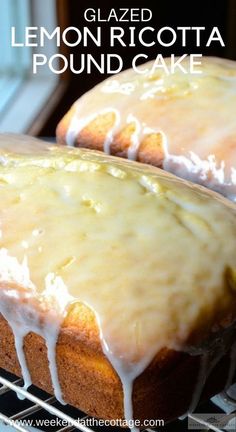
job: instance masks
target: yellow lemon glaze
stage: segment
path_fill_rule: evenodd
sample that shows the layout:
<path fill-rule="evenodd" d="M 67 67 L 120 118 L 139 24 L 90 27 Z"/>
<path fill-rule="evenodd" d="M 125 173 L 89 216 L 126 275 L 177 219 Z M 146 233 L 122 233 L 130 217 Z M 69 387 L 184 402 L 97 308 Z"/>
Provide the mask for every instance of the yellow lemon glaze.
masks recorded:
<path fill-rule="evenodd" d="M 7 309 L 13 298 L 32 299 L 34 315 L 39 307 L 63 318 L 68 302 L 81 301 L 88 305 L 96 314 L 104 350 L 122 378 L 125 370 L 130 383 L 147 365 L 158 351 L 164 347 L 176 349 L 185 349 L 191 335 L 224 323 L 228 320 L 233 322 L 235 307 L 235 295 L 233 278 L 226 276 L 236 270 L 236 214 L 234 204 L 215 193 L 177 178 L 161 170 L 145 165 L 112 157 L 93 151 L 52 146 L 34 152 L 31 148 L 12 153 L 6 145 L 0 152 L 0 277 L 1 284 L 0 310 L 16 331 L 17 323 L 24 328 L 24 334 L 29 331 L 32 320 L 23 305 L 16 323 L 15 315 Z M 40 331 L 35 323 L 33 329 L 47 337 L 47 327 Z"/>

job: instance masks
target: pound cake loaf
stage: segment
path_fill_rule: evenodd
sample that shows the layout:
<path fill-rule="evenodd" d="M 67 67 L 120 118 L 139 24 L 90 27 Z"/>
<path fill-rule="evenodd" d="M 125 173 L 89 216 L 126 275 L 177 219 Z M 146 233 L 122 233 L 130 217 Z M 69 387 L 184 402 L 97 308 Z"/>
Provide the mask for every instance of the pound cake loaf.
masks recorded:
<path fill-rule="evenodd" d="M 107 79 L 85 94 L 73 105 L 57 127 L 57 138 L 59 143 L 105 151 L 106 153 L 139 161 L 160 167 L 179 176 L 218 191 L 232 200 L 236 200 L 236 123 L 235 119 L 236 107 L 236 62 L 219 58 L 203 57 L 201 66 L 195 68 L 198 73 L 186 73 L 188 59 L 182 61 L 183 69 L 177 68 L 173 74 L 168 74 L 165 68 L 154 68 L 154 60 L 142 65 L 142 74 L 136 73 L 131 69 Z M 171 59 L 166 59 L 166 64 L 169 65 Z"/>
<path fill-rule="evenodd" d="M 96 151 L 32 143 L 23 144 L 22 138 L 1 137 L 0 145 L 0 367 L 24 378 L 26 389 L 31 383 L 54 394 L 59 401 L 68 403 L 91 415 L 107 419 L 125 419 L 129 426 L 134 419 L 144 425 L 148 419 L 162 419 L 168 421 L 194 410 L 200 399 L 211 396 L 233 382 L 235 369 L 236 265 L 236 210 L 234 204 L 217 194 L 150 166 L 106 155 Z"/>

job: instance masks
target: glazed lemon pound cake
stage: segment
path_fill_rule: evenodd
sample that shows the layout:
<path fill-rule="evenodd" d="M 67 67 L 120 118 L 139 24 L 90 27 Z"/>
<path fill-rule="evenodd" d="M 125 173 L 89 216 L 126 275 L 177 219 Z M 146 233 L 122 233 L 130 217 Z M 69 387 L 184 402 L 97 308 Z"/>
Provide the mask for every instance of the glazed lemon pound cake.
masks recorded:
<path fill-rule="evenodd" d="M 142 74 L 135 73 L 132 69 L 125 71 L 106 80 L 84 95 L 76 102 L 58 125 L 57 136 L 59 143 L 102 150 L 109 154 L 120 156 L 161 167 L 179 176 L 196 182 L 220 192 L 232 200 L 236 200 L 236 124 L 235 120 L 236 104 L 236 63 L 225 59 L 207 57 L 202 59 L 202 64 L 199 68 L 199 74 L 185 73 L 180 69 L 169 75 L 162 69 L 152 70 L 153 61 L 142 65 Z M 167 66 L 170 60 L 166 59 Z"/>
<path fill-rule="evenodd" d="M 91 415 L 107 419 L 145 420 L 159 418 L 170 420 L 194 409 L 200 399 L 214 394 L 232 381 L 234 376 L 233 345 L 235 338 L 234 324 L 236 313 L 236 213 L 234 204 L 219 195 L 150 166 L 104 155 L 100 152 L 63 146 L 27 146 L 23 149 L 22 145 L 4 145 L 0 151 L 0 314 L 0 366 L 24 378 L 26 388 L 32 383 L 55 394 L 59 401 L 69 403 Z"/>

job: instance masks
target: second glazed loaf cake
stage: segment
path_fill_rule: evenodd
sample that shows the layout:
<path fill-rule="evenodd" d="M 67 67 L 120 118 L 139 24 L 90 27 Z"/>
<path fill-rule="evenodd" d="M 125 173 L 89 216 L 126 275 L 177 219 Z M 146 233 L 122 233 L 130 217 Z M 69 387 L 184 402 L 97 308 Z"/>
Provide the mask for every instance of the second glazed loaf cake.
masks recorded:
<path fill-rule="evenodd" d="M 161 67 L 155 69 L 153 60 L 142 66 L 143 74 L 137 74 L 131 69 L 107 79 L 79 98 L 60 122 L 57 128 L 57 138 L 59 143 L 90 148 L 160 167 L 181 177 L 201 184 L 217 191 L 231 199 L 236 201 L 236 125 L 235 121 L 236 103 L 236 63 L 225 59 L 204 57 L 196 74 L 186 73 L 177 68 L 174 73 L 167 74 Z M 170 63 L 170 59 L 166 59 L 167 67 Z"/>

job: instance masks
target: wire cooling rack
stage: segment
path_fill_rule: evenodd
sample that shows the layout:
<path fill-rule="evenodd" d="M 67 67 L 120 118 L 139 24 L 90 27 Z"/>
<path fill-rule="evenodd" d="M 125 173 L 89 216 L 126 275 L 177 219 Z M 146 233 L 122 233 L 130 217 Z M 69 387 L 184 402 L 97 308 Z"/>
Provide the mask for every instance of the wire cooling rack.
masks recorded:
<path fill-rule="evenodd" d="M 121 432 L 126 430 L 116 427 L 106 427 L 97 425 L 92 429 L 84 424 L 85 419 L 89 419 L 90 417 L 75 409 L 69 406 L 61 406 L 55 398 L 33 387 L 30 392 L 22 389 L 23 380 L 4 372 L 0 368 L 0 424 L 8 425 L 20 432 L 27 432 L 32 431 L 29 421 L 35 427 L 41 431 L 60 432 L 69 432 L 73 431 L 90 432 Z M 165 426 L 162 426 L 157 429 L 148 428 L 143 430 L 143 432 L 164 431 L 168 431 L 180 432 L 188 430 L 187 420 L 182 421 L 177 421 Z M 198 422 L 199 426 L 198 431 L 202 430 L 206 430 L 218 432 L 224 432 L 225 430 L 218 427 L 204 419 L 192 414 L 188 417 L 195 422 Z M 229 408 L 227 411 L 236 416 L 236 400 L 231 397 L 225 392 L 217 396 L 217 402 Z M 201 406 L 201 412 L 220 413 L 224 419 L 224 414 L 215 403 L 209 401 L 205 406 Z M 40 426 L 33 420 L 36 418 L 41 420 Z M 47 427 L 41 426 L 45 420 L 48 421 Z M 21 420 L 28 420 L 27 427 Z"/>

